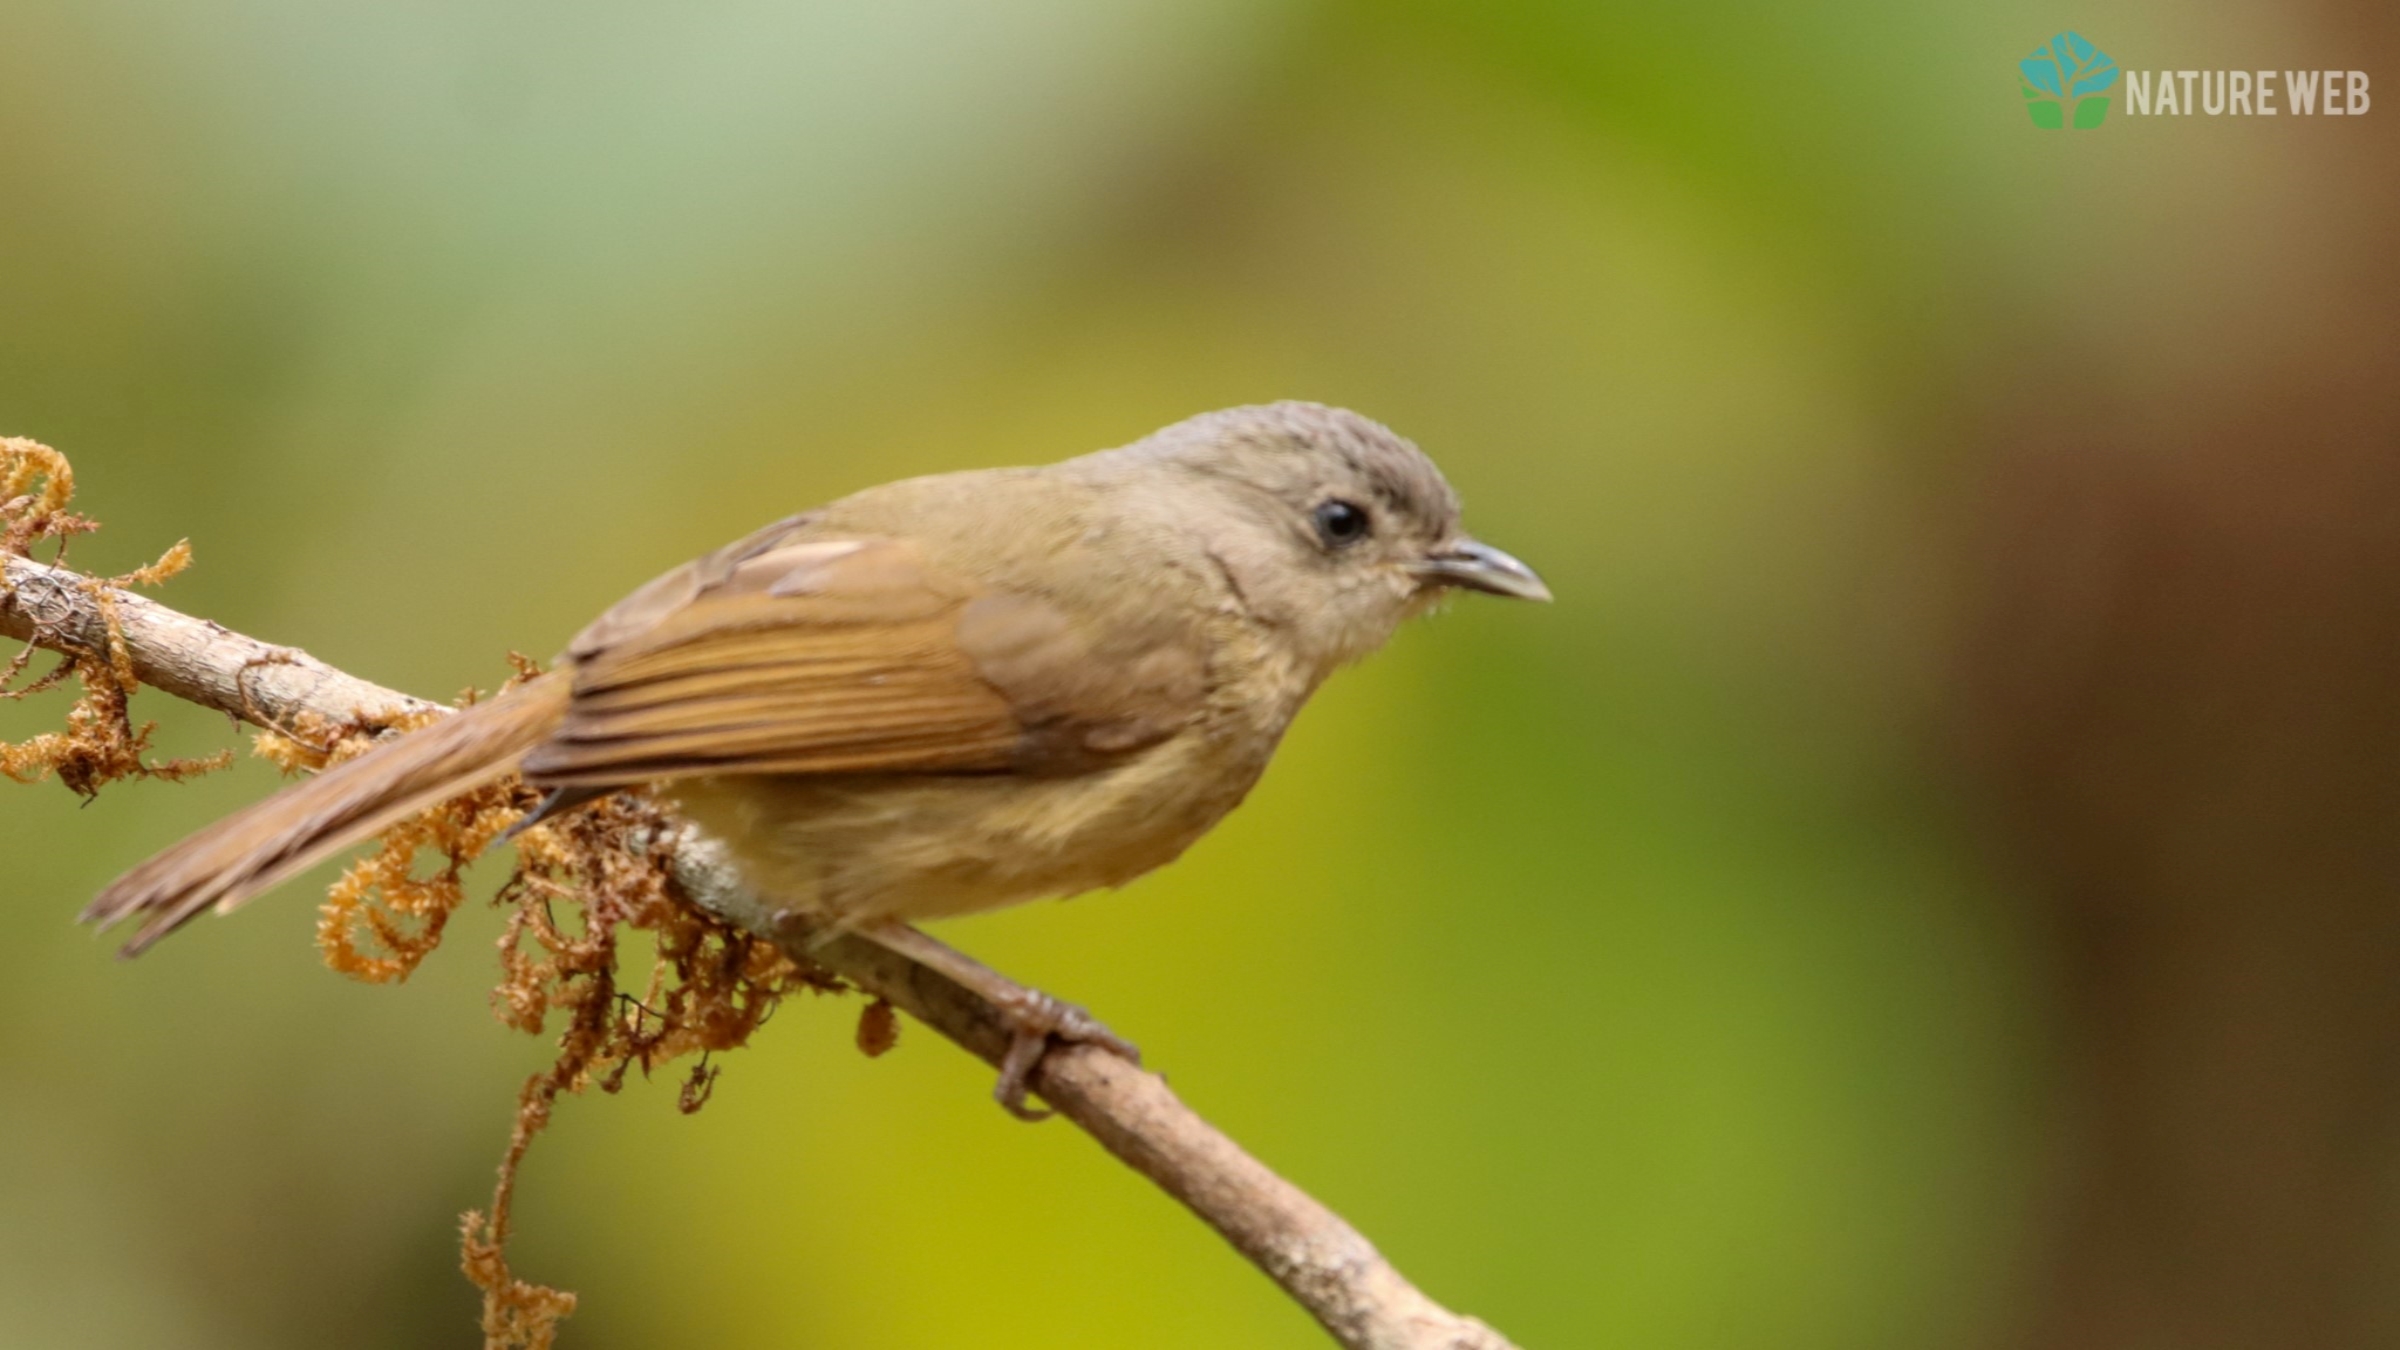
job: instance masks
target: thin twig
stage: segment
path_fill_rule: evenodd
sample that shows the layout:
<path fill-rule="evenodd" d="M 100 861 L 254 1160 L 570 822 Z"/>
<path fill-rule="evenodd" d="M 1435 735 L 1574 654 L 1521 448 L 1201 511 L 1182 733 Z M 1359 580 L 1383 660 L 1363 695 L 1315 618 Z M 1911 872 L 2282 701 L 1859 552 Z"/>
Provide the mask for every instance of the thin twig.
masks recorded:
<path fill-rule="evenodd" d="M 1418 1291 L 1341 1217 L 1257 1161 L 1182 1103 L 1160 1078 L 1094 1046 L 1068 1045 L 1051 1049 L 1031 1084 L 1059 1113 L 1205 1220 L 1351 1350 L 1515 1350 L 1509 1341 L 1476 1319 L 1449 1312 Z M 372 723 L 441 707 L 358 679 L 300 652 L 266 644 L 121 590 L 102 593 L 80 574 L 15 557 L 0 559 L 0 633 L 62 652 L 107 650 L 108 637 L 102 604 L 112 604 L 125 653 L 143 684 L 269 729 L 299 724 L 304 714 L 331 724 Z M 840 974 L 868 994 L 891 1002 L 988 1063 L 997 1065 L 1009 1042 L 999 1011 L 946 977 L 866 940 L 845 936 L 811 947 L 765 901 L 747 891 L 706 840 L 693 836 L 676 849 L 678 881 L 695 904 Z"/>

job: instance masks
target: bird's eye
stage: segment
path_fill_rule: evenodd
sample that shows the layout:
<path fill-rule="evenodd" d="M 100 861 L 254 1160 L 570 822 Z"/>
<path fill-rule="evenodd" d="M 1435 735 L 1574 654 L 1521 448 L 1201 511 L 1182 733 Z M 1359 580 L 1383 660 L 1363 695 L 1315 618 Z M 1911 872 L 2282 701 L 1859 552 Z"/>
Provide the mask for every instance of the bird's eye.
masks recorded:
<path fill-rule="evenodd" d="M 1330 546 L 1341 546 L 1353 543 L 1366 537 L 1370 528 L 1370 520 L 1365 510 L 1350 502 L 1336 499 L 1322 503 L 1313 512 L 1314 524 L 1322 540 Z"/>

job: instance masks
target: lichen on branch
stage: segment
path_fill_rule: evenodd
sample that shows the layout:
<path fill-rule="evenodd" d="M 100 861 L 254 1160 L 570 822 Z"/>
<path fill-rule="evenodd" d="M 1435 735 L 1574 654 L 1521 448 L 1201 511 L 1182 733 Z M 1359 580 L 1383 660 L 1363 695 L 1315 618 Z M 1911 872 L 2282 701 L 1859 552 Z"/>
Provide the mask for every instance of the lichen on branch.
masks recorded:
<path fill-rule="evenodd" d="M 71 651 L 48 672 L 20 684 L 40 646 L 31 642 L 0 667 L 0 699 L 19 700 L 59 687 L 72 676 L 81 691 L 65 716 L 65 731 L 38 735 L 19 743 L 0 742 L 0 774 L 24 784 L 52 776 L 87 800 L 108 783 L 137 776 L 177 781 L 229 766 L 232 753 L 154 761 L 149 758 L 156 723 L 133 724 L 129 704 L 139 685 L 115 618 L 114 592 L 121 588 L 158 585 L 190 565 L 189 541 L 180 541 L 153 563 L 112 579 L 87 579 L 85 585 L 107 623 L 103 647 Z M 95 531 L 98 523 L 67 510 L 74 493 L 72 469 L 65 457 L 50 447 L 24 438 L 0 438 L 0 554 L 30 558 L 37 544 L 54 543 L 54 561 L 64 559 L 70 538 Z"/>

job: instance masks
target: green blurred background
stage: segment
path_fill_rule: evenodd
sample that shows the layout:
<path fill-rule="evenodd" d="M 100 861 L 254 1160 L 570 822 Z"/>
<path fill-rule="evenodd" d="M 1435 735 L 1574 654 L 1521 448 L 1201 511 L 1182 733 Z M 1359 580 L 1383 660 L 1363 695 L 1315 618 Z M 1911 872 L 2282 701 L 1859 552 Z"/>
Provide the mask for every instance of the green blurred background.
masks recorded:
<path fill-rule="evenodd" d="M 2400 908 L 2398 904 L 2400 553 L 2392 119 L 2130 120 L 2067 134 L 2029 125 L 2013 63 L 2069 24 L 2133 67 L 2397 69 L 2391 18 L 2362 6 L 1688 3 L 927 0 L 890 5 L 11 0 L 0 11 L 0 428 L 67 451 L 104 532 L 73 558 L 115 572 L 190 535 L 199 559 L 167 601 L 421 694 L 492 685 L 638 582 L 769 518 L 901 474 L 1063 458 L 1215 406 L 1294 396 L 1358 407 L 1419 440 L 1464 492 L 1473 528 L 1542 568 L 1558 605 L 1459 604 L 1325 689 L 1248 805 L 1178 865 L 1118 893 L 944 925 L 943 937 L 1100 1012 L 1235 1138 L 1351 1218 L 1430 1293 L 1535 1347 L 2338 1346 L 2400 1344 Z M 315 963 L 305 885 L 124 967 L 69 919 L 106 878 L 275 782 L 255 761 L 193 785 L 0 790 L 0 1346 L 469 1345 L 476 1297 L 455 1271 L 455 1215 L 485 1201 L 518 1084 L 548 1052 L 487 1015 L 495 916 L 477 906 L 406 987 L 353 986 Z M 916 1027 L 875 1063 L 852 1050 L 853 1004 L 788 1007 L 688 1120 L 667 1081 L 567 1103 L 527 1165 L 514 1256 L 523 1274 L 582 1291 L 570 1347 L 1313 1346 L 1315 1327 L 1189 1217 L 1065 1125 L 1022 1128 L 990 1106 L 987 1071 Z M 170 754 L 239 743 L 220 719 L 149 696 Z M 0 737 L 53 725 L 55 701 L 0 709 Z"/>

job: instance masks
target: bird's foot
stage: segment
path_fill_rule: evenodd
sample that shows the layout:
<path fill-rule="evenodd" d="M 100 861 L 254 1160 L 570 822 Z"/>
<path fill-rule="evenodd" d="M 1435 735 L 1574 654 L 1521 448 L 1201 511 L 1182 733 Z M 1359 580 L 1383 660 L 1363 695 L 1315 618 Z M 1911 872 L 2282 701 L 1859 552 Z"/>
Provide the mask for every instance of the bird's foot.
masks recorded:
<path fill-rule="evenodd" d="M 1013 984 L 992 1000 L 1012 1037 L 992 1093 L 998 1104 L 1021 1120 L 1040 1121 L 1053 1113 L 1025 1105 L 1029 1078 L 1054 1039 L 1062 1042 L 1091 1044 L 1122 1057 L 1138 1067 L 1142 1060 L 1138 1047 L 1118 1035 L 1083 1008 L 1040 991 Z"/>
<path fill-rule="evenodd" d="M 1053 1113 L 1026 1106 L 1029 1079 L 1053 1041 L 1093 1044 L 1140 1066 L 1139 1049 L 1107 1028 L 1086 1010 L 1041 991 L 1022 986 L 959 951 L 903 923 L 889 920 L 857 929 L 859 935 L 942 974 L 987 1002 L 998 1014 L 1010 1039 L 992 1095 L 1000 1105 L 1021 1120 L 1040 1121 Z"/>

